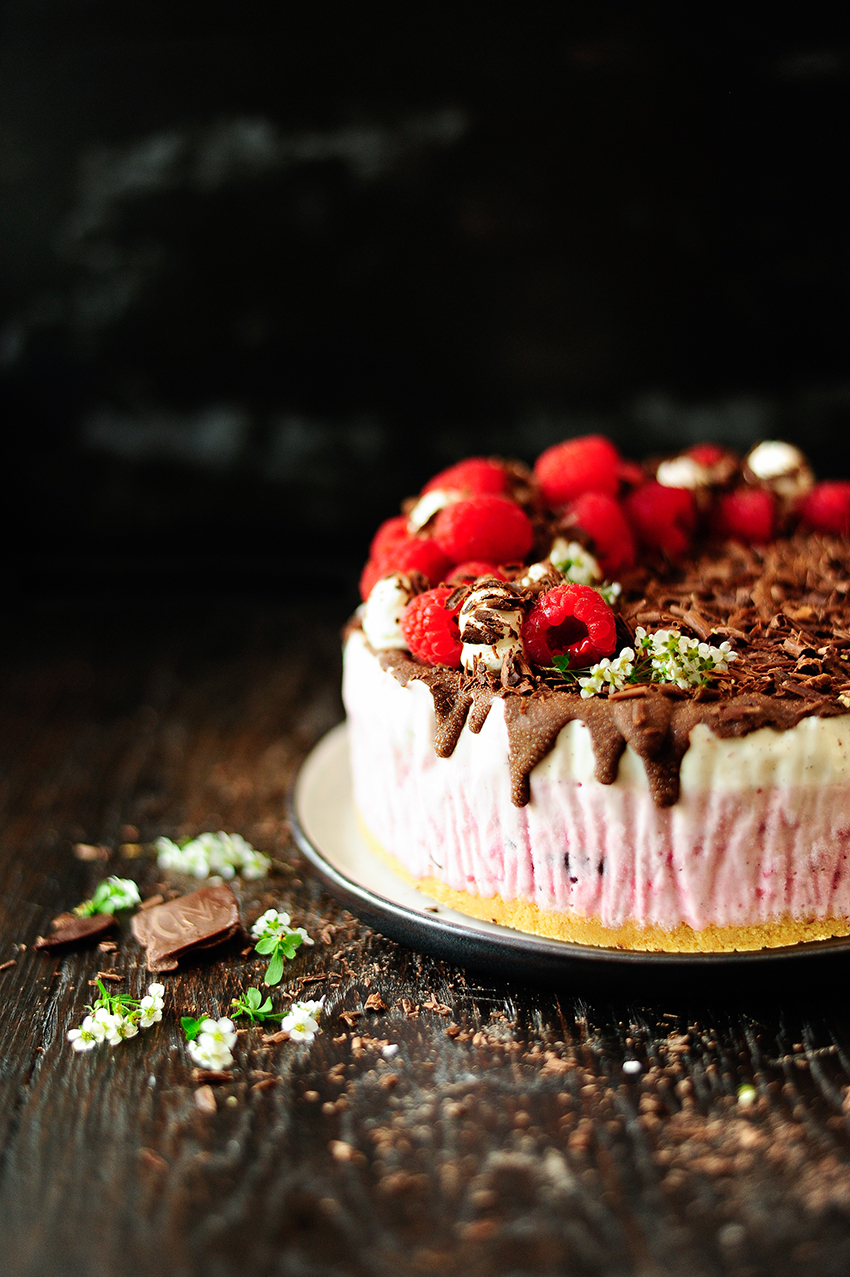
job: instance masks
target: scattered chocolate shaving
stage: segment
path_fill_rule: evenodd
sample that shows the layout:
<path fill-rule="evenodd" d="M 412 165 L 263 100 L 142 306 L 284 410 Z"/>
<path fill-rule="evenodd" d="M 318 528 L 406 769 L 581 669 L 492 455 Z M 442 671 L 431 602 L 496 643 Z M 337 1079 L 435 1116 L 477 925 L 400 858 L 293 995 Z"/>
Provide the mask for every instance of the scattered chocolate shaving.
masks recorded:
<path fill-rule="evenodd" d="M 387 1010 L 387 1005 L 383 1000 L 380 994 L 376 992 L 369 995 L 363 1005 L 366 1010 L 382 1011 Z"/>
<path fill-rule="evenodd" d="M 162 894 L 156 894 L 142 901 L 138 908 L 143 911 L 157 906 L 163 903 L 165 898 Z"/>
<path fill-rule="evenodd" d="M 284 1030 L 280 1030 L 272 1034 L 262 1034 L 261 1041 L 263 1045 L 273 1045 L 288 1041 L 290 1036 L 288 1032 Z"/>
<path fill-rule="evenodd" d="M 17 964 L 16 959 L 10 959 L 0 964 L 0 972 L 16 966 Z"/>
<path fill-rule="evenodd" d="M 117 925 L 113 914 L 94 914 L 84 917 L 68 916 L 62 919 L 61 923 L 51 935 L 37 938 L 33 947 L 37 950 L 49 950 L 86 942 L 103 935 Z"/>
<path fill-rule="evenodd" d="M 78 859 L 84 861 L 90 861 L 105 860 L 109 857 L 110 849 L 105 846 L 80 843 L 76 843 L 73 848 L 74 856 Z"/>
<path fill-rule="evenodd" d="M 437 1001 L 433 996 L 421 1004 L 424 1009 L 429 1010 L 440 1016 L 447 1016 L 451 1015 L 451 1008 L 445 1004 Z"/>
<path fill-rule="evenodd" d="M 363 1012 L 360 1010 L 352 1010 L 350 1011 L 344 1011 L 339 1013 L 339 1018 L 346 1022 L 350 1027 L 354 1027 L 358 1018 L 362 1016 Z"/>
<path fill-rule="evenodd" d="M 98 946 L 98 952 L 108 954 L 116 952 L 118 947 L 116 942 L 112 940 L 103 940 Z"/>
<path fill-rule="evenodd" d="M 233 1072 L 229 1070 L 209 1070 L 194 1068 L 191 1074 L 191 1078 L 193 1082 L 209 1083 L 216 1082 L 227 1082 L 233 1080 Z"/>
<path fill-rule="evenodd" d="M 98 979 L 109 982 L 121 982 L 125 980 L 126 976 L 113 972 L 106 972 L 100 971 L 97 975 L 95 979 L 88 982 L 90 986 L 96 987 Z"/>
<path fill-rule="evenodd" d="M 146 963 L 148 971 L 157 972 L 175 969 L 180 958 L 194 950 L 216 946 L 233 937 L 240 929 L 237 901 L 230 887 L 226 883 L 204 887 L 197 891 L 136 913 L 132 922 L 133 935 L 146 950 Z"/>

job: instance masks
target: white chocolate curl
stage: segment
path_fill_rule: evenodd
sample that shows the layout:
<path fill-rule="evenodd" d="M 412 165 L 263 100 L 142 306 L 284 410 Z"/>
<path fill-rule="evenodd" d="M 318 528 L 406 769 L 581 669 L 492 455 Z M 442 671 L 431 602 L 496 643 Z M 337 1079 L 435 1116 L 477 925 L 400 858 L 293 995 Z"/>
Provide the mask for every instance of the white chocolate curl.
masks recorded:
<path fill-rule="evenodd" d="M 463 644 L 461 662 L 464 669 L 470 673 L 477 665 L 493 672 L 500 671 L 505 656 L 522 653 L 521 629 L 524 611 L 518 602 L 516 594 L 509 586 L 495 584 L 481 587 L 470 594 L 461 608 L 458 620 L 461 640 Z"/>
<path fill-rule="evenodd" d="M 693 490 L 710 485 L 712 478 L 711 471 L 692 458 L 685 455 L 681 455 L 662 462 L 658 467 L 656 474 L 657 482 L 665 487 L 680 488 Z"/>
<path fill-rule="evenodd" d="M 400 572 L 380 579 L 373 588 L 363 610 L 361 624 L 367 640 L 375 650 L 390 649 L 406 649 L 407 645 L 401 629 L 401 619 L 406 607 L 413 595 L 413 590 L 409 578 Z"/>
<path fill-rule="evenodd" d="M 418 533 L 433 517 L 443 507 L 458 500 L 462 494 L 458 491 L 446 489 L 432 489 L 420 497 L 408 516 L 408 531 L 412 534 Z"/>
<path fill-rule="evenodd" d="M 780 497 L 789 500 L 802 496 L 814 486 L 814 476 L 803 453 L 795 446 L 782 441 L 764 441 L 752 449 L 745 459 L 745 476 L 747 469 Z"/>

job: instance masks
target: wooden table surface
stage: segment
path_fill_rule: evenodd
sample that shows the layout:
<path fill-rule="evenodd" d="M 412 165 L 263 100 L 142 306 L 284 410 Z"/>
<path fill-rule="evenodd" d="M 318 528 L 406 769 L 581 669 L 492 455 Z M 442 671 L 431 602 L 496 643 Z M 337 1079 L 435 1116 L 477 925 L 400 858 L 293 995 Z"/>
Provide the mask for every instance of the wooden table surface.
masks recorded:
<path fill-rule="evenodd" d="M 341 909 L 323 890 L 291 840 L 286 798 L 303 756 L 340 717 L 338 632 L 344 617 L 330 604 L 169 597 L 28 603 L 5 621 L 0 740 L 0 994 L 0 1271 L 17 1277 L 201 1276 L 439 1273 L 709 1275 L 847 1274 L 850 1269 L 850 964 L 841 958 L 675 979 L 644 971 L 600 985 L 594 968 L 545 987 L 452 966 L 384 939 Z M 154 838 L 220 828 L 240 833 L 276 858 L 270 879 L 237 886 L 243 919 L 280 904 L 318 940 L 288 964 L 275 1004 L 297 995 L 327 997 L 322 1030 L 312 1044 L 264 1044 L 258 1027 L 239 1035 L 233 1079 L 205 1089 L 194 1077 L 179 1024 L 180 1014 L 226 1013 L 233 994 L 260 980 L 264 967 L 242 938 L 167 975 L 163 1022 L 120 1047 L 76 1055 L 64 1038 L 94 996 L 90 981 L 103 969 L 125 978 L 116 986 L 138 996 L 151 979 L 124 920 L 114 954 L 91 947 L 49 957 L 32 949 L 55 915 L 84 899 L 107 872 L 135 878 L 146 896 L 171 887 L 149 853 L 129 854 Z M 100 860 L 79 859 L 78 844 L 105 848 Z M 387 1009 L 364 1008 L 375 992 Z"/>

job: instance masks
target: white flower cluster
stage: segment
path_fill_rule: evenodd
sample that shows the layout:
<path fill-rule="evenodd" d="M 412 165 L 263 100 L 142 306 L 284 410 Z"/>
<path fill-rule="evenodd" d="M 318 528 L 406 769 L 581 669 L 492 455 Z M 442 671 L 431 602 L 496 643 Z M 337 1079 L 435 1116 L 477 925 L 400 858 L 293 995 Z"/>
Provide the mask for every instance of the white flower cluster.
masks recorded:
<path fill-rule="evenodd" d="M 116 1046 L 126 1039 L 136 1036 L 140 1028 L 145 1029 L 162 1019 L 165 987 L 161 984 L 153 982 L 148 988 L 147 994 L 138 1002 L 120 995 L 99 1000 L 84 1019 L 80 1027 L 68 1031 L 67 1038 L 76 1052 L 88 1051 L 105 1042 L 109 1045 Z"/>
<path fill-rule="evenodd" d="M 549 554 L 550 563 L 572 583 L 591 585 L 602 579 L 603 574 L 597 559 L 578 542 L 568 542 L 560 536 L 552 544 Z"/>
<path fill-rule="evenodd" d="M 316 1001 L 307 1000 L 295 1002 L 281 1022 L 281 1028 L 287 1032 L 291 1040 L 302 1042 L 311 1042 L 319 1029 L 319 1018 L 323 1009 L 324 997 Z"/>
<path fill-rule="evenodd" d="M 634 670 L 634 651 L 630 648 L 624 648 L 614 660 L 606 658 L 591 667 L 590 675 L 578 679 L 581 689 L 581 697 L 586 699 L 598 695 L 605 686 L 614 691 L 622 690 L 627 684 Z"/>
<path fill-rule="evenodd" d="M 236 1032 L 232 1021 L 227 1017 L 216 1020 L 207 1017 L 201 1021 L 197 1037 L 187 1043 L 190 1056 L 198 1067 L 216 1071 L 229 1068 L 233 1063 L 232 1049 L 236 1041 Z"/>
<path fill-rule="evenodd" d="M 254 849 L 242 836 L 221 831 L 217 833 L 205 832 L 181 846 L 166 837 L 157 838 L 155 845 L 157 850 L 159 867 L 191 875 L 199 879 L 217 875 L 225 879 L 233 878 L 238 872 L 244 879 L 258 879 L 266 876 L 271 866 L 271 858 Z"/>
<path fill-rule="evenodd" d="M 97 886 L 91 898 L 77 907 L 73 912 L 79 916 L 87 916 L 97 913 L 113 913 L 117 911 L 134 907 L 142 901 L 136 883 L 132 880 L 111 876 Z"/>
<path fill-rule="evenodd" d="M 288 913 L 270 908 L 256 920 L 251 929 L 252 938 L 259 939 L 267 938 L 277 941 L 284 940 L 293 935 L 301 936 L 301 942 L 309 946 L 314 945 L 314 941 L 303 927 L 294 928 L 290 927 L 291 919 Z"/>
<path fill-rule="evenodd" d="M 643 627 L 637 627 L 635 635 L 635 650 L 625 647 L 614 660 L 606 658 L 591 667 L 589 676 L 580 678 L 581 698 L 589 698 L 600 694 L 605 687 L 613 691 L 621 691 L 631 682 L 671 683 L 683 689 L 704 685 L 713 675 L 728 670 L 728 663 L 738 658 L 727 640 L 716 646 L 689 638 L 674 630 L 661 630 L 649 635 Z"/>
<path fill-rule="evenodd" d="M 651 681 L 669 683 L 685 689 L 703 684 L 714 674 L 727 671 L 729 662 L 738 658 L 727 641 L 722 642 L 719 647 L 684 636 L 677 630 L 659 630 L 650 635 L 641 626 L 635 631 L 637 657 L 649 657 L 651 664 Z"/>

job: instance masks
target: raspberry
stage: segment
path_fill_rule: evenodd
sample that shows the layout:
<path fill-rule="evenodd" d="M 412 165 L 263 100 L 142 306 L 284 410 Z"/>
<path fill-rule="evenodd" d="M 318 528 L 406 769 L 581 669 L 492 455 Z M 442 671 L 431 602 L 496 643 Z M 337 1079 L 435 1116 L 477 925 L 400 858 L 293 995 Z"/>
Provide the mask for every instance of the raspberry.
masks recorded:
<path fill-rule="evenodd" d="M 768 490 L 756 488 L 740 488 L 719 496 L 712 517 L 712 523 L 715 533 L 724 538 L 736 539 L 745 542 L 766 543 L 773 537 L 775 517 L 775 499 Z"/>
<path fill-rule="evenodd" d="M 370 558 L 378 559 L 382 553 L 397 543 L 409 539 L 408 522 L 405 515 L 398 515 L 384 521 L 377 530 L 372 540 L 369 552 Z"/>
<path fill-rule="evenodd" d="M 446 579 L 448 584 L 456 586 L 473 582 L 481 577 L 489 576 L 504 580 L 505 576 L 495 564 L 481 560 L 469 560 L 454 567 Z"/>
<path fill-rule="evenodd" d="M 523 560 L 530 549 L 533 541 L 532 525 L 523 510 L 507 498 L 493 494 L 485 494 L 458 501 L 444 507 L 437 513 L 434 525 L 434 540 L 446 556 L 455 564 L 466 560 L 484 560 L 500 563 Z"/>
<path fill-rule="evenodd" d="M 701 443 L 687 449 L 684 455 L 688 456 L 698 464 L 708 469 L 712 468 L 729 455 L 727 450 L 718 445 L 710 443 Z"/>
<path fill-rule="evenodd" d="M 620 505 L 614 498 L 603 493 L 588 492 L 578 498 L 568 506 L 566 513 L 569 525 L 585 533 L 592 543 L 590 548 L 599 563 L 605 577 L 610 580 L 616 577 L 620 571 L 634 566 L 636 555 L 634 538 Z"/>
<path fill-rule="evenodd" d="M 507 491 L 507 474 L 503 464 L 493 459 L 476 457 L 464 460 L 442 471 L 428 481 L 422 490 L 423 494 L 436 489 L 459 491 L 467 495 L 495 494 L 500 495 Z"/>
<path fill-rule="evenodd" d="M 603 492 L 613 497 L 618 493 L 620 459 L 618 451 L 608 439 L 599 435 L 589 435 L 564 441 L 549 448 L 539 456 L 534 467 L 534 474 L 538 481 L 545 499 L 550 506 L 561 506 L 588 491 Z"/>
<path fill-rule="evenodd" d="M 596 590 L 587 585 L 568 584 L 556 587 L 541 596 L 531 609 L 523 624 L 522 636 L 525 649 L 531 660 L 544 667 L 551 667 L 556 656 L 568 655 L 571 668 L 587 667 L 612 654 L 617 646 L 616 620 L 613 612 Z"/>
<path fill-rule="evenodd" d="M 845 536 L 850 535 L 850 481 L 825 481 L 816 485 L 804 499 L 800 507 L 800 513 L 804 522 L 818 532 Z"/>
<path fill-rule="evenodd" d="M 451 610 L 446 606 L 446 600 L 455 592 L 449 587 L 442 586 L 415 596 L 406 607 L 401 622 L 403 636 L 412 655 L 427 664 L 436 665 L 441 664 L 456 668 L 460 666 L 462 649 L 457 618 L 461 603 Z"/>
<path fill-rule="evenodd" d="M 649 550 L 661 552 L 671 559 L 681 556 L 689 549 L 696 524 L 696 507 L 693 495 L 689 490 L 663 486 L 653 479 L 627 496 L 625 503 L 626 513 L 637 533 L 639 539 Z"/>
<path fill-rule="evenodd" d="M 378 580 L 394 572 L 421 572 L 433 586 L 443 579 L 451 563 L 432 538 L 414 537 L 392 543 L 381 555 L 369 559 L 361 575 L 360 584 L 361 598 L 365 601 Z"/>

